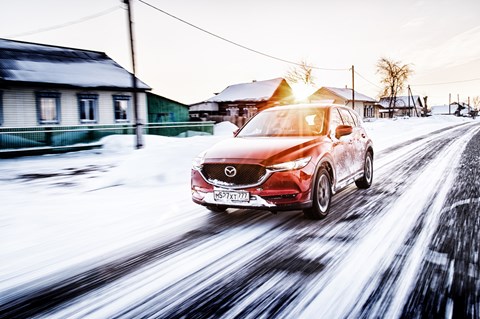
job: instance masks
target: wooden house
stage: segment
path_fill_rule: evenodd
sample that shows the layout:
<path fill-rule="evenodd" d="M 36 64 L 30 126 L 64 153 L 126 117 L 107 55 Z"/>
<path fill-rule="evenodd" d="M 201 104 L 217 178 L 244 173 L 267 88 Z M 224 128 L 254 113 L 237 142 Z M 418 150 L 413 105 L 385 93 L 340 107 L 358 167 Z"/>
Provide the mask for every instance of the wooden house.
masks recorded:
<path fill-rule="evenodd" d="M 393 116 L 399 116 L 418 117 L 422 116 L 423 112 L 424 104 L 421 97 L 416 95 L 411 96 L 397 96 L 394 102 L 390 103 L 390 97 L 384 97 L 380 99 L 379 103 L 382 108 L 381 112 L 382 116 L 380 117 L 389 117 L 389 112 L 393 112 Z"/>
<path fill-rule="evenodd" d="M 232 120 L 239 117 L 245 119 L 249 118 L 258 112 L 273 106 L 293 103 L 294 97 L 291 88 L 284 78 L 276 78 L 275 79 L 230 85 L 218 94 L 204 101 L 190 105 L 190 115 L 192 119 L 212 119 L 218 122 L 225 120 L 229 120 L 238 125 L 237 120 Z"/>

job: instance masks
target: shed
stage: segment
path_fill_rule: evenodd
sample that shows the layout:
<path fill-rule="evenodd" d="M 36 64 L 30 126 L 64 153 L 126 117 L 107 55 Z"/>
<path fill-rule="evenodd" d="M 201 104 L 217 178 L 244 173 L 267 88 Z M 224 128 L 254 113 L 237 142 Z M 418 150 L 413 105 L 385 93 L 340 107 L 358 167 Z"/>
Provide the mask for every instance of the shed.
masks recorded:
<path fill-rule="evenodd" d="M 149 123 L 174 122 L 184 122 L 189 121 L 189 109 L 188 105 L 178 102 L 156 94 L 149 92 L 147 94 L 147 101 L 148 119 Z"/>

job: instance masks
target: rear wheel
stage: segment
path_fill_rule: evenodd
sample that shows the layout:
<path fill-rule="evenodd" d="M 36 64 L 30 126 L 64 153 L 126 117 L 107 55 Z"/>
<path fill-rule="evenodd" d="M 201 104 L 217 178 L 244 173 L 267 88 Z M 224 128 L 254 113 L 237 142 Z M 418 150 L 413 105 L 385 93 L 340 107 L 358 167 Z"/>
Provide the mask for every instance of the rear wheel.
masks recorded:
<path fill-rule="evenodd" d="M 213 212 L 217 213 L 221 213 L 226 211 L 226 207 L 220 206 L 206 206 L 207 209 Z"/>
<path fill-rule="evenodd" d="M 307 209 L 303 210 L 305 216 L 310 219 L 321 219 L 327 216 L 329 212 L 332 194 L 331 185 L 331 180 L 329 175 L 326 169 L 322 167 L 318 172 L 316 177 L 315 182 L 313 189 L 313 200 L 312 207 Z"/>
<path fill-rule="evenodd" d="M 366 189 L 370 187 L 372 183 L 373 177 L 373 162 L 372 153 L 368 152 L 365 158 L 364 165 L 364 174 L 362 178 L 356 181 L 355 182 L 356 186 L 361 189 Z"/>

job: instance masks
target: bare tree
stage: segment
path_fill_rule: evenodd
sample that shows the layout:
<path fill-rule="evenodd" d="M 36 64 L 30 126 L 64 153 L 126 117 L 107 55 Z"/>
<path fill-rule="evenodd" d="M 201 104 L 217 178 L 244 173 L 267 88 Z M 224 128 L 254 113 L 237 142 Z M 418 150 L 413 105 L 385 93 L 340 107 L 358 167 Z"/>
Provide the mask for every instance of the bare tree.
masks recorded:
<path fill-rule="evenodd" d="M 315 86 L 315 78 L 312 73 L 313 69 L 307 62 L 306 60 L 302 60 L 299 64 L 293 67 L 288 70 L 285 76 L 286 80 L 292 83 L 300 83 L 313 86 L 314 84 Z"/>
<path fill-rule="evenodd" d="M 381 74 L 382 78 L 381 83 L 383 84 L 383 88 L 380 94 L 381 97 L 389 97 L 389 117 L 392 118 L 393 116 L 393 107 L 395 106 L 396 100 L 397 95 L 403 91 L 406 82 L 409 77 L 413 72 L 409 64 L 403 64 L 399 61 L 395 61 L 384 57 L 379 59 L 377 63 L 377 73 Z"/>
<path fill-rule="evenodd" d="M 480 96 L 477 96 L 473 97 L 473 105 L 475 108 L 475 109 L 479 110 L 480 104 Z"/>

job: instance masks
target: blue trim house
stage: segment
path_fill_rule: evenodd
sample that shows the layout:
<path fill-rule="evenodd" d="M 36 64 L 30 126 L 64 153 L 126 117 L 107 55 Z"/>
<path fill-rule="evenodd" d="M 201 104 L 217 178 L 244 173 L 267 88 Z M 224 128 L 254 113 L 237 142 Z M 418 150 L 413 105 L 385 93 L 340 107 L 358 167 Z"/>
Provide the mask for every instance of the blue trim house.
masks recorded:
<path fill-rule="evenodd" d="M 114 124 L 116 123 L 133 122 L 131 74 L 102 52 L 0 39 L 0 93 L 2 109 L 2 127 L 26 127 L 48 125 Z M 138 79 L 139 101 L 139 119 L 143 122 L 147 120 L 146 94 L 151 88 Z"/>
<path fill-rule="evenodd" d="M 0 149 L 10 148 L 48 146 L 50 148 L 67 143 L 85 142 L 84 134 L 70 133 L 72 129 L 87 128 L 97 130 L 106 126 L 133 125 L 135 122 L 133 108 L 132 83 L 132 75 L 104 53 L 95 51 L 9 40 L 0 38 Z M 147 101 L 146 92 L 152 90 L 148 85 L 137 79 L 138 113 L 140 123 L 147 122 Z M 20 135 L 19 130 L 28 131 L 62 131 L 63 136 L 71 137 L 58 143 L 59 138 L 52 137 L 50 133 L 31 135 Z"/>

